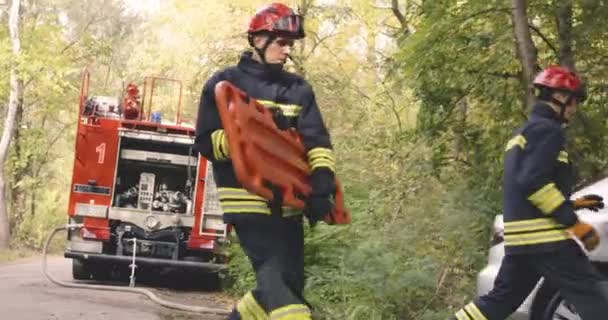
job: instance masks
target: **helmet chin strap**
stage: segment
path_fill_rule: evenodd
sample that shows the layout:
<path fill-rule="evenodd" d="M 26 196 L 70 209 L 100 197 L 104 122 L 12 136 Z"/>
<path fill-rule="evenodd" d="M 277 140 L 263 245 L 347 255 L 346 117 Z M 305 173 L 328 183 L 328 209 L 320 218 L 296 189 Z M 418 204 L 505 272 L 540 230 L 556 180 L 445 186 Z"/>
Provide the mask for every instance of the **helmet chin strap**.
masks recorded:
<path fill-rule="evenodd" d="M 574 98 L 574 94 L 569 94 L 568 97 L 565 102 L 563 102 L 553 97 L 552 96 L 550 102 L 556 105 L 560 108 L 559 117 L 560 120 L 565 123 L 568 123 L 568 119 L 565 118 L 565 111 L 567 106 L 571 103 Z"/>
<path fill-rule="evenodd" d="M 248 39 L 249 43 L 254 49 L 259 56 L 262 61 L 262 64 L 267 65 L 269 64 L 266 60 L 265 54 L 267 50 L 270 45 L 277 37 L 276 35 L 269 34 L 266 39 L 265 43 L 264 44 L 261 48 L 256 47 L 253 40 L 253 35 L 249 35 Z"/>

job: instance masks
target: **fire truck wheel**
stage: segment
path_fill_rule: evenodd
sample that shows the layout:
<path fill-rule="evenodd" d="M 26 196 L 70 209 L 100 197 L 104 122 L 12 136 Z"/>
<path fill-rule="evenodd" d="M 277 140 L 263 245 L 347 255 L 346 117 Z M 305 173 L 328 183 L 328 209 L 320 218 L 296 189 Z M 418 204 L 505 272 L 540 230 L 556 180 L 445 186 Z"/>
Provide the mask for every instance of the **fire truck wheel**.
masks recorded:
<path fill-rule="evenodd" d="M 92 275 L 86 263 L 83 261 L 79 259 L 72 259 L 72 274 L 74 279 L 77 280 L 87 280 L 91 279 Z"/>
<path fill-rule="evenodd" d="M 101 281 L 110 280 L 111 280 L 112 267 L 113 266 L 109 265 L 102 264 L 92 268 L 90 271 L 93 278 L 93 279 Z"/>

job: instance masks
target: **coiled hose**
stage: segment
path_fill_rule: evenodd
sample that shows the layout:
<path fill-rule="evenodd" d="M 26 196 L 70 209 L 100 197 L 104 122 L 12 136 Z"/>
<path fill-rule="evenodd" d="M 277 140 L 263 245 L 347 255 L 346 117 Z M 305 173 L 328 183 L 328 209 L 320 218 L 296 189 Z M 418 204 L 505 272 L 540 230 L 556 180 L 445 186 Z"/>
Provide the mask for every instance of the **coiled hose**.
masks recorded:
<path fill-rule="evenodd" d="M 88 284 L 67 282 L 56 279 L 48 273 L 47 266 L 47 257 L 48 249 L 53 238 L 59 231 L 83 227 L 83 224 L 71 224 L 55 228 L 50 234 L 46 240 L 43 250 L 42 269 L 45 276 L 53 283 L 62 287 L 110 291 L 129 292 L 144 295 L 157 304 L 167 308 L 182 311 L 204 314 L 229 315 L 230 311 L 225 309 L 213 308 L 182 304 L 161 299 L 161 298 L 149 290 L 141 288 L 120 287 L 105 285 L 94 285 Z"/>

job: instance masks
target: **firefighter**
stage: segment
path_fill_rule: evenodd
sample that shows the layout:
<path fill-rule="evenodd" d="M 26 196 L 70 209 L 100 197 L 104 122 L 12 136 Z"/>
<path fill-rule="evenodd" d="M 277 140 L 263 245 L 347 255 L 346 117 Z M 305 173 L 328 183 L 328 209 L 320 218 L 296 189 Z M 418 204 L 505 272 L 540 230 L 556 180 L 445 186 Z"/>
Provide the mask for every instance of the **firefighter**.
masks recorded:
<path fill-rule="evenodd" d="M 569 200 L 574 184 L 574 180 L 571 161 L 565 149 L 565 126 L 573 117 L 579 104 L 586 98 L 585 91 L 578 75 L 562 67 L 551 66 L 539 73 L 534 80 L 538 99 L 527 122 L 521 126 L 507 144 L 504 162 L 504 177 L 503 194 L 505 254 L 493 288 L 488 294 L 477 298 L 456 313 L 451 319 L 466 320 L 503 320 L 516 310 L 535 287 L 541 277 L 552 287 L 557 289 L 565 300 L 572 304 L 584 320 L 606 319 L 608 312 L 608 293 L 606 281 L 594 268 L 585 253 L 572 237 L 577 237 L 588 251 L 592 251 L 599 243 L 598 233 L 592 226 L 578 219 L 575 210 L 586 208 L 596 211 L 604 206 L 602 196 L 589 195 L 573 200 Z"/>
<path fill-rule="evenodd" d="M 140 96 L 139 95 L 139 90 L 137 86 L 133 83 L 129 83 L 126 89 L 126 95 L 124 96 L 122 105 L 123 111 L 123 115 L 125 119 L 133 120 L 137 118 L 141 112 L 141 108 L 139 100 Z"/>
<path fill-rule="evenodd" d="M 277 201 L 269 202 L 263 198 L 244 189 L 237 180 L 231 162 L 228 143 L 219 117 L 214 95 L 214 88 L 219 81 L 227 80 L 271 110 L 279 128 L 296 128 L 306 149 L 310 167 L 312 192 L 306 203 L 306 215 L 311 223 L 321 220 L 332 209 L 336 188 L 334 182 L 335 160 L 329 135 L 318 108 L 312 87 L 300 76 L 287 72 L 283 68 L 295 41 L 305 37 L 302 18 L 287 6 L 279 3 L 273 3 L 258 10 L 250 21 L 248 31 L 248 41 L 252 50 L 243 53 L 238 64 L 218 72 L 207 81 L 203 88 L 197 121 L 195 147 L 203 156 L 212 161 L 225 223 L 233 225 L 242 248 L 248 257 L 256 274 L 257 286 L 238 302 L 229 319 L 289 319 L 300 320 L 311 319 L 311 311 L 303 296 L 304 278 L 303 243 L 303 213 L 281 207 L 280 195 L 276 194 Z"/>

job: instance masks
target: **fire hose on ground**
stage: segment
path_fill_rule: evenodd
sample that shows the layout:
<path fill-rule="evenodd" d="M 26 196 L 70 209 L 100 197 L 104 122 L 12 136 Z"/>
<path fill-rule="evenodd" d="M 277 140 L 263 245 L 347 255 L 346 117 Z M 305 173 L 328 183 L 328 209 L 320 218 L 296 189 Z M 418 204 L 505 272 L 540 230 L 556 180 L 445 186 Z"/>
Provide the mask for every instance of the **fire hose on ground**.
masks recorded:
<path fill-rule="evenodd" d="M 111 291 L 127 292 L 134 293 L 146 296 L 155 303 L 167 308 L 182 311 L 205 314 L 229 315 L 230 311 L 229 310 L 199 306 L 182 304 L 165 300 L 162 299 L 151 291 L 143 288 L 125 287 L 121 287 L 106 285 L 97 285 L 78 283 L 67 282 L 56 279 L 48 273 L 47 266 L 47 255 L 49 246 L 53 238 L 59 231 L 80 228 L 84 225 L 80 224 L 72 224 L 55 228 L 48 237 L 43 248 L 42 268 L 44 274 L 49 280 L 55 284 L 63 287 Z"/>

